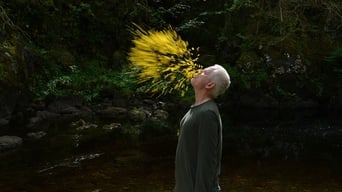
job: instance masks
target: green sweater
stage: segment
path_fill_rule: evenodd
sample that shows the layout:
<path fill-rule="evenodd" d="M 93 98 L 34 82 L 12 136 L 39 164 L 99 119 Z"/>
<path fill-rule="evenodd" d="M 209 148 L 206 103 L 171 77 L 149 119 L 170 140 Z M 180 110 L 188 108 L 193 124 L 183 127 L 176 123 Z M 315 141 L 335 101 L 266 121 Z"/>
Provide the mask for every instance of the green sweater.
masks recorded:
<path fill-rule="evenodd" d="M 182 119 L 180 123 L 180 134 L 176 151 L 175 168 L 175 175 L 176 185 L 174 191 L 177 192 L 214 192 L 218 185 L 218 178 L 220 173 L 222 149 L 222 126 L 221 119 L 218 108 L 215 102 L 212 100 L 197 106 L 192 106 Z"/>

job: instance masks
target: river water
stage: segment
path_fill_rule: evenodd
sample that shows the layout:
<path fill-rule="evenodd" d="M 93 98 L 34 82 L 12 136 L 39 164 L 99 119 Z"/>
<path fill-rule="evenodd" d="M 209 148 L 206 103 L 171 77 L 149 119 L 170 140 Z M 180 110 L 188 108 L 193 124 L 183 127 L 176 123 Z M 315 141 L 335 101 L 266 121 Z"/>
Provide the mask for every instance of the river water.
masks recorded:
<path fill-rule="evenodd" d="M 221 185 L 224 192 L 342 192 L 342 127 L 341 116 L 339 112 L 295 111 L 280 112 L 247 110 L 233 113 L 228 110 L 222 112 L 224 126 L 224 144 L 222 164 Z M 77 137 L 66 131 L 58 131 L 39 140 L 28 140 L 18 149 L 0 154 L 0 192 L 7 192 L 69 192 L 160 192 L 172 191 L 174 184 L 174 155 L 178 137 L 171 135 L 161 135 L 147 138 L 108 136 L 86 142 L 81 145 L 76 145 Z M 176 121 L 181 117 L 182 113 L 175 117 Z"/>

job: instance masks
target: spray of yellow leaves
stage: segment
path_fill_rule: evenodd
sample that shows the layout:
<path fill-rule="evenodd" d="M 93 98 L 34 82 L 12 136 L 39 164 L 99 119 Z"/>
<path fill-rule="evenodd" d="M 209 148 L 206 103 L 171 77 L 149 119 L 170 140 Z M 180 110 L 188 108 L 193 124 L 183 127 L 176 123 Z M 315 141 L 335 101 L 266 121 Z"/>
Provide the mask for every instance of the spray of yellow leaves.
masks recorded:
<path fill-rule="evenodd" d="M 145 83 L 148 85 L 146 91 L 148 91 L 160 95 L 164 95 L 176 91 L 180 93 L 183 97 L 189 87 L 189 80 L 203 67 L 196 63 L 200 54 L 194 56 L 194 52 L 199 50 L 194 48 L 188 49 L 188 42 L 182 40 L 180 36 L 170 27 L 164 30 L 144 30 L 139 26 L 134 24 L 135 28 L 130 30 L 134 37 L 132 41 L 134 45 L 131 49 L 128 55 L 128 59 L 132 65 L 132 67 L 139 71 L 139 83 Z"/>

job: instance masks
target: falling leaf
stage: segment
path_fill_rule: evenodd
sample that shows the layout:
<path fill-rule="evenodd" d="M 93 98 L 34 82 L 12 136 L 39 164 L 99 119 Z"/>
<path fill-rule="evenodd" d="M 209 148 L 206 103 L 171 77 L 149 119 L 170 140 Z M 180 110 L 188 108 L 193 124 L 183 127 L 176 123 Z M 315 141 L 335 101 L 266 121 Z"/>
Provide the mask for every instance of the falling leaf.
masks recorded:
<path fill-rule="evenodd" d="M 202 66 L 196 63 L 200 54 L 197 54 L 195 58 L 193 51 L 199 51 L 199 48 L 188 48 L 188 42 L 182 40 L 180 36 L 170 27 L 164 30 L 150 30 L 146 31 L 134 23 L 134 28 L 131 29 L 131 33 L 133 34 L 133 38 L 132 42 L 134 46 L 129 50 L 128 59 L 130 61 L 132 69 L 137 69 L 138 73 L 139 83 L 147 85 L 146 91 L 161 95 L 177 92 L 183 96 L 188 89 L 190 80 L 202 67 Z"/>

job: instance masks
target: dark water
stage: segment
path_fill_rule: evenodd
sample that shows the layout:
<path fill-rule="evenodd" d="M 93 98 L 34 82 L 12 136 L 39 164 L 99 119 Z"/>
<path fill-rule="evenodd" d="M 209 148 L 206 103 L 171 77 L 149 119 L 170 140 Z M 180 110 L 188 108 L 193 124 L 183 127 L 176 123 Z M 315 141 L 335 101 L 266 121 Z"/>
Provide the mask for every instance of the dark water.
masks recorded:
<path fill-rule="evenodd" d="M 325 113 L 295 112 L 282 114 L 271 112 L 249 111 L 241 113 L 232 113 L 228 111 L 223 111 L 224 127 L 224 146 L 222 164 L 221 186 L 224 192 L 299 192 L 342 192 L 342 126 L 340 113 Z M 174 184 L 174 156 L 177 140 L 176 136 L 162 136 L 140 139 L 129 137 L 104 137 L 86 142 L 81 145 L 77 145 L 77 135 L 68 134 L 68 132 L 62 132 L 58 134 L 49 135 L 40 140 L 25 141 L 23 146 L 16 150 L 0 154 L 0 192 L 13 192 L 68 191 L 101 192 L 110 191 L 155 192 L 172 191 Z"/>

